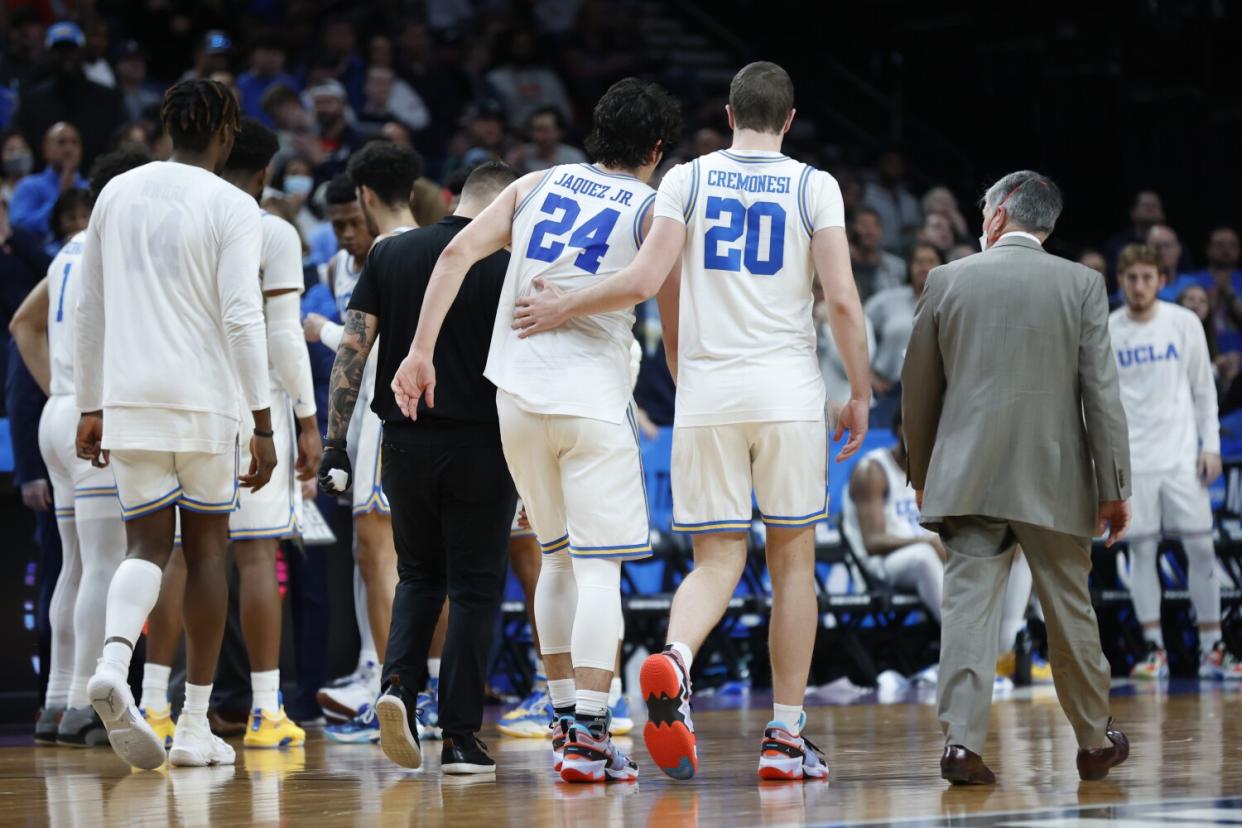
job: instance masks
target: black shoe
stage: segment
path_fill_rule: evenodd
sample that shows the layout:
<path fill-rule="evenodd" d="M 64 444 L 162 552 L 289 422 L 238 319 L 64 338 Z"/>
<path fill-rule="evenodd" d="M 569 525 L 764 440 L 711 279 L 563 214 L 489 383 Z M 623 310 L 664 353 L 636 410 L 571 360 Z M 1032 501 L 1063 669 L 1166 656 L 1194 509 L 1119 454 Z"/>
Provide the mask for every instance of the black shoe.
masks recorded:
<path fill-rule="evenodd" d="M 109 744 L 106 730 L 97 712 L 90 706 L 66 710 L 60 721 L 57 734 L 57 744 L 73 747 L 89 747 L 104 746 Z"/>
<path fill-rule="evenodd" d="M 422 762 L 421 747 L 417 734 L 417 724 L 414 714 L 416 705 L 408 703 L 396 677 L 376 702 L 374 710 L 380 725 L 380 745 L 385 755 L 392 761 L 403 767 L 414 769 L 421 767 Z"/>
<path fill-rule="evenodd" d="M 486 752 L 486 745 L 471 735 L 452 736 L 445 734 L 441 755 L 442 770 L 444 774 L 465 775 L 495 774 L 496 763 Z"/>
<path fill-rule="evenodd" d="M 1013 682 L 1016 687 L 1026 687 L 1032 685 L 1031 672 L 1033 644 L 1030 632 L 1024 626 L 1016 635 L 1014 644 L 1015 664 L 1013 678 Z"/>
<path fill-rule="evenodd" d="M 34 737 L 36 743 L 48 745 L 57 745 L 57 735 L 60 722 L 66 708 L 62 707 L 47 707 L 40 710 L 35 728 Z"/>

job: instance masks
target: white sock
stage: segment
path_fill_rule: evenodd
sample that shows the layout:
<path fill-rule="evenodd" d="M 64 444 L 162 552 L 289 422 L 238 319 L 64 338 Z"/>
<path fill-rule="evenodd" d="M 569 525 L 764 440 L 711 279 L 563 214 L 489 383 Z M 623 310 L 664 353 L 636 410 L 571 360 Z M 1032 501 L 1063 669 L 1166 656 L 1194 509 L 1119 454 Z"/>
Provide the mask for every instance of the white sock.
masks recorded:
<path fill-rule="evenodd" d="M 1222 637 L 1221 628 L 1216 628 L 1208 630 L 1200 628 L 1199 632 L 1200 646 L 1200 650 L 1203 655 L 1210 653 Z"/>
<path fill-rule="evenodd" d="M 622 682 L 619 676 L 614 675 L 612 679 L 608 696 L 608 704 L 609 708 L 614 707 L 619 701 L 623 694 Z"/>
<path fill-rule="evenodd" d="M 364 649 L 360 651 L 358 663 L 358 669 L 361 671 L 373 666 L 379 664 L 379 660 L 377 652 L 373 649 Z"/>
<path fill-rule="evenodd" d="M 279 707 L 278 699 L 280 678 L 279 668 L 260 672 L 251 672 L 252 706 L 255 709 L 269 710 L 275 712 Z"/>
<path fill-rule="evenodd" d="M 127 677 L 134 648 L 147 618 L 158 599 L 162 577 L 162 569 L 152 562 L 136 558 L 127 558 L 118 567 L 109 587 L 105 625 L 105 638 L 100 667 L 108 669 L 120 677 Z"/>
<path fill-rule="evenodd" d="M 162 711 L 169 707 L 168 694 L 168 686 L 172 667 L 149 662 L 144 665 L 141 702 L 139 706 L 145 710 L 155 710 Z"/>
<path fill-rule="evenodd" d="M 576 693 L 576 702 L 575 715 L 579 718 L 597 718 L 605 716 L 608 710 L 608 693 L 604 691 L 597 691 L 578 689 Z"/>
<path fill-rule="evenodd" d="M 773 721 L 783 724 L 790 733 L 795 736 L 799 735 L 805 720 L 804 710 L 802 705 L 794 706 L 773 703 Z"/>
<path fill-rule="evenodd" d="M 440 676 L 441 662 L 441 658 L 428 658 L 427 663 L 429 679 L 437 683 Z"/>
<path fill-rule="evenodd" d="M 547 682 L 551 702 L 554 708 L 563 710 L 567 708 L 574 708 L 576 700 L 576 688 L 574 678 L 567 679 L 554 679 Z"/>
<path fill-rule="evenodd" d="M 185 686 L 185 703 L 182 709 L 182 716 L 200 717 L 205 719 L 208 711 L 210 696 L 214 685 L 195 685 L 187 682 Z"/>
<path fill-rule="evenodd" d="M 49 708 L 64 708 L 68 706 L 68 701 L 73 675 L 72 671 L 54 670 L 50 672 L 45 695 L 44 707 Z"/>
<path fill-rule="evenodd" d="M 693 658 L 692 652 L 688 646 L 681 642 L 671 642 L 669 646 L 675 651 L 681 655 L 685 669 L 689 674 Z"/>
<path fill-rule="evenodd" d="M 73 709 L 86 707 L 90 704 L 87 692 L 87 683 L 90 676 L 83 675 L 79 675 L 75 672 L 73 679 L 71 683 L 68 698 L 68 708 Z"/>

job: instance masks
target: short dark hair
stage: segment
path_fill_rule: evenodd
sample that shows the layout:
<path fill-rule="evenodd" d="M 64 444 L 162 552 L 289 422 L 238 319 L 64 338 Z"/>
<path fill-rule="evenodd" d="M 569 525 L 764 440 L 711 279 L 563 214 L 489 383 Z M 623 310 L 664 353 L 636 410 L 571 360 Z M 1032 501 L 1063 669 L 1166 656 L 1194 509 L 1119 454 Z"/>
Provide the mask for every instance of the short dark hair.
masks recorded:
<path fill-rule="evenodd" d="M 387 205 L 394 206 L 407 204 L 414 182 L 422 173 L 422 157 L 415 151 L 386 140 L 377 140 L 368 143 L 350 157 L 348 164 L 348 172 L 356 186 L 367 186 Z"/>
<path fill-rule="evenodd" d="M 853 220 L 855 221 L 865 215 L 873 216 L 883 226 L 883 218 L 881 214 L 878 210 L 870 206 L 864 205 L 855 208 L 853 215 Z"/>
<path fill-rule="evenodd" d="M 653 150 L 668 152 L 681 137 L 682 123 L 680 103 L 659 85 L 630 77 L 614 83 L 600 99 L 593 110 L 592 129 L 585 142 L 587 151 L 597 163 L 609 167 L 625 169 L 635 169 L 647 163 Z"/>
<path fill-rule="evenodd" d="M 907 263 L 912 262 L 915 256 L 919 251 L 924 250 L 930 251 L 936 255 L 939 264 L 945 264 L 945 256 L 943 252 L 932 243 L 924 241 L 916 241 L 911 247 L 907 259 Z"/>
<path fill-rule="evenodd" d="M 79 188 L 71 188 L 61 193 L 56 200 L 52 208 L 49 218 L 49 224 L 53 237 L 61 239 L 60 223 L 63 216 L 73 209 L 84 206 L 89 210 L 95 201 L 87 190 Z"/>
<path fill-rule="evenodd" d="M 535 118 L 545 115 L 552 115 L 558 129 L 563 132 L 567 127 L 564 114 L 557 106 L 546 105 L 538 108 L 531 112 L 527 120 L 528 129 L 533 122 Z"/>
<path fill-rule="evenodd" d="M 225 164 L 225 170 L 244 173 L 255 173 L 266 168 L 279 149 L 279 142 L 275 134 L 256 119 L 244 116 L 240 121 L 240 127 L 230 154 Z"/>
<path fill-rule="evenodd" d="M 173 141 L 174 147 L 194 152 L 203 152 L 209 146 L 212 136 L 226 126 L 236 132 L 239 128 L 240 111 L 237 102 L 228 87 L 216 81 L 199 79 L 178 82 L 166 92 L 161 111 L 161 119 Z"/>
<path fill-rule="evenodd" d="M 505 162 L 490 160 L 477 165 L 471 172 L 464 183 L 461 193 L 463 197 L 484 196 L 494 196 L 518 178 L 517 172 Z"/>
<path fill-rule="evenodd" d="M 752 130 L 760 132 L 781 134 L 794 104 L 794 87 L 788 73 L 777 64 L 765 61 L 758 61 L 747 65 L 737 72 L 730 84 L 729 104 L 733 114 L 735 128 Z"/>
<path fill-rule="evenodd" d="M 1155 247 L 1147 244 L 1129 244 L 1122 249 L 1118 256 L 1116 270 L 1118 274 L 1124 273 L 1127 269 L 1136 264 L 1142 264 L 1154 267 L 1159 271 L 1161 268 L 1160 257 Z"/>
<path fill-rule="evenodd" d="M 125 144 L 121 148 L 97 157 L 91 167 L 89 177 L 92 196 L 97 199 L 107 184 L 115 177 L 154 160 L 154 156 L 148 148 L 134 144 Z"/>
<path fill-rule="evenodd" d="M 283 104 L 289 102 L 297 103 L 301 107 L 301 99 L 293 88 L 282 82 L 277 82 L 268 87 L 261 97 L 260 104 L 262 111 L 269 116 L 273 115 L 276 109 Z"/>
<path fill-rule="evenodd" d="M 339 173 L 328 182 L 324 192 L 325 201 L 328 206 L 335 206 L 356 203 L 357 199 L 356 186 L 351 176 L 347 173 Z"/>

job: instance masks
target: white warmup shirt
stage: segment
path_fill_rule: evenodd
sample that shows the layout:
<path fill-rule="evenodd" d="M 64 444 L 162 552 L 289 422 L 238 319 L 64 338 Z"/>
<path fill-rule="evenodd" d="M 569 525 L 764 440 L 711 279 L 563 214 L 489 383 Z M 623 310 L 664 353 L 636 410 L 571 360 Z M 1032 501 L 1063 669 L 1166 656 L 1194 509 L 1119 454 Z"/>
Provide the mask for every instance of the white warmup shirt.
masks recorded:
<path fill-rule="evenodd" d="M 516 298 L 533 292 L 532 281 L 539 276 L 566 292 L 587 287 L 623 269 L 633 260 L 642 241 L 643 220 L 656 196 L 651 188 L 633 176 L 604 172 L 589 164 L 571 164 L 551 168 L 515 210 L 512 231 L 512 253 L 498 307 L 485 376 L 516 400 L 518 406 L 532 413 L 583 417 L 621 424 L 631 401 L 630 367 L 634 309 L 577 318 L 556 330 L 521 340 L 512 326 Z"/>
<path fill-rule="evenodd" d="M 1121 398 L 1128 422 L 1133 474 L 1152 473 L 1192 467 L 1200 450 L 1220 454 L 1220 445 L 1217 400 L 1211 362 L 1201 321 L 1193 312 L 1173 303 L 1158 301 L 1154 317 L 1145 323 L 1133 320 L 1124 306 L 1109 316 L 1109 330 L 1118 370 Z"/>
<path fill-rule="evenodd" d="M 918 524 L 920 515 L 914 490 L 908 481 L 906 472 L 899 468 L 889 448 L 875 449 L 863 456 L 859 464 L 871 462 L 877 464 L 884 473 L 887 485 L 884 510 L 885 533 L 899 537 L 908 537 L 913 542 L 924 537 L 929 533 Z M 844 493 L 842 517 L 842 532 L 855 550 L 862 556 L 871 557 L 866 553 L 859 521 L 858 510 L 847 488 Z"/>
<path fill-rule="evenodd" d="M 53 260 L 48 270 L 49 307 L 48 312 L 48 342 L 51 377 L 51 392 L 53 396 L 74 394 L 74 373 L 76 316 L 75 312 L 79 290 L 81 263 L 86 231 L 77 234 L 64 245 Z"/>
<path fill-rule="evenodd" d="M 706 426 L 745 422 L 823 420 L 825 410 L 825 389 L 816 356 L 816 338 L 813 321 L 811 238 L 818 229 L 844 226 L 844 209 L 838 185 L 831 176 L 776 152 L 722 150 L 675 167 L 664 176 L 656 203 L 656 217 L 673 219 L 688 228 L 682 262 L 676 426 Z"/>
<path fill-rule="evenodd" d="M 261 236 L 259 207 L 250 196 L 206 170 L 174 162 L 152 162 L 118 176 L 107 185 L 96 204 L 86 233 L 77 316 L 76 377 L 78 408 L 83 411 L 104 409 L 104 448 L 221 453 L 234 448 L 239 427 L 236 387 L 250 410 L 269 408 L 269 375 L 262 299 L 258 282 Z"/>

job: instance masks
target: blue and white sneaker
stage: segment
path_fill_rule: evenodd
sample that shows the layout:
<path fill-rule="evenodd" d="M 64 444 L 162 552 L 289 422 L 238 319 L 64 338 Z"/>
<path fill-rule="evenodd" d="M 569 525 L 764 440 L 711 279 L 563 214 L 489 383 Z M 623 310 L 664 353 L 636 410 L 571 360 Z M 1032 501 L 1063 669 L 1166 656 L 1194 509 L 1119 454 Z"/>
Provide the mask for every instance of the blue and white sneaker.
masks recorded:
<path fill-rule="evenodd" d="M 600 783 L 608 781 L 625 781 L 637 779 L 639 771 L 637 764 L 613 742 L 609 729 L 609 723 L 606 717 L 600 724 L 590 726 L 578 721 L 569 724 L 562 760 L 560 775 L 565 782 L 580 783 Z"/>
<path fill-rule="evenodd" d="M 339 743 L 356 744 L 371 744 L 378 743 L 380 739 L 380 725 L 375 713 L 374 707 L 370 704 L 363 704 L 357 716 L 342 724 L 332 725 L 325 728 L 325 735 L 330 739 Z"/>
<path fill-rule="evenodd" d="M 527 705 L 519 715 L 510 715 L 519 712 L 515 709 L 499 721 L 498 728 L 502 734 L 522 738 L 546 738 L 549 732 L 548 726 L 554 716 L 554 711 L 546 688 L 537 694 L 533 694 L 523 703 Z"/>
<path fill-rule="evenodd" d="M 443 738 L 442 732 L 438 725 L 438 678 L 429 680 L 428 690 L 418 694 L 416 704 L 416 715 L 418 735 L 419 739 L 428 740 L 439 740 Z"/>
<path fill-rule="evenodd" d="M 613 736 L 621 736 L 629 734 L 633 730 L 634 724 L 633 719 L 631 718 L 626 695 L 623 692 L 616 703 L 610 707 L 611 719 L 611 732 Z"/>

